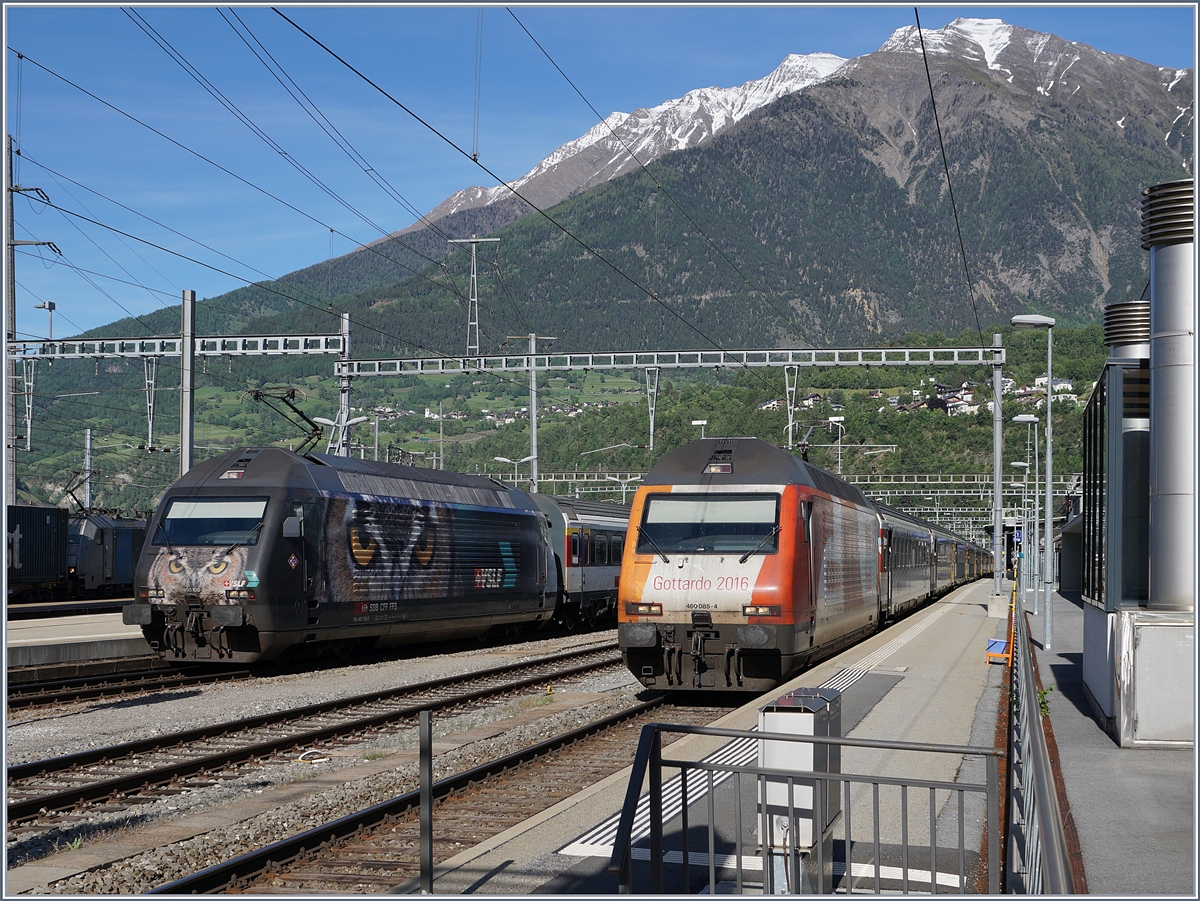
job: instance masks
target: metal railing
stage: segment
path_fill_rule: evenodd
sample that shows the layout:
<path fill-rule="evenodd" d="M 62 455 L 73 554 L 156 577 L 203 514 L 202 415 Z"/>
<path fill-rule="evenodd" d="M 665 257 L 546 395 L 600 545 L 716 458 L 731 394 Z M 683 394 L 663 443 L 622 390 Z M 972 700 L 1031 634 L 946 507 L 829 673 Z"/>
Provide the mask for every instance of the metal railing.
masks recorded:
<path fill-rule="evenodd" d="M 1015 649 L 1011 682 L 1010 754 L 1008 791 L 1010 808 L 1007 861 L 1009 892 L 1022 894 L 1074 894 L 1075 889 L 1065 835 L 1043 723 L 1043 695 L 1039 693 L 1033 667 L 1028 626 L 1024 614 L 1022 599 L 1018 595 L 1014 607 L 1014 627 Z"/>
<path fill-rule="evenodd" d="M 679 884 L 666 890 L 690 893 L 690 867 L 707 864 L 709 893 L 718 892 L 718 872 L 724 873 L 737 893 L 743 893 L 746 870 L 761 871 L 763 894 L 804 891 L 808 893 L 832 892 L 840 869 L 842 886 L 851 886 L 855 878 L 871 880 L 877 894 L 885 880 L 903 892 L 924 884 L 926 890 L 953 888 L 965 894 L 977 878 L 985 877 L 988 894 L 1000 892 L 999 819 L 999 760 L 1006 755 L 1003 749 L 788 734 L 651 723 L 643 727 L 607 871 L 617 876 L 620 893 L 633 893 L 633 859 L 648 859 L 650 893 L 664 892 L 664 863 L 680 864 Z M 898 752 L 919 752 L 981 759 L 986 774 L 982 783 L 765 768 L 745 759 L 757 755 L 725 751 L 741 742 L 744 751 L 754 751 L 764 739 Z M 786 847 L 773 849 L 765 837 L 773 834 L 762 804 L 749 823 L 757 826 L 758 838 L 746 840 L 743 800 L 765 798 L 768 781 L 788 787 Z M 726 737 L 735 741 L 700 761 L 662 758 L 663 733 Z M 928 871 L 913 869 L 914 849 L 909 833 L 909 807 L 924 807 L 920 793 L 928 791 Z M 987 834 L 975 872 L 968 872 L 967 815 Z M 689 849 L 694 825 L 690 808 L 705 800 L 707 852 Z M 815 812 L 826 811 L 825 798 L 842 803 L 827 825 L 806 832 L 819 837 L 807 848 L 799 845 Z M 943 813 L 942 836 L 957 822 L 956 846 L 938 848 L 939 809 Z M 937 872 L 938 851 L 957 856 L 956 874 Z M 893 818 L 884 824 L 881 813 L 881 787 L 890 787 L 882 805 Z M 672 822 L 671 843 L 679 846 L 664 854 L 665 831 Z M 678 769 L 680 774 L 664 786 L 663 769 Z M 865 815 L 868 827 L 855 834 L 851 825 Z M 883 865 L 884 853 L 895 859 L 899 866 Z M 754 784 L 751 793 L 742 788 L 747 777 Z M 837 834 L 842 836 L 840 858 L 836 854 Z M 649 795 L 642 797 L 642 786 L 648 777 Z"/>

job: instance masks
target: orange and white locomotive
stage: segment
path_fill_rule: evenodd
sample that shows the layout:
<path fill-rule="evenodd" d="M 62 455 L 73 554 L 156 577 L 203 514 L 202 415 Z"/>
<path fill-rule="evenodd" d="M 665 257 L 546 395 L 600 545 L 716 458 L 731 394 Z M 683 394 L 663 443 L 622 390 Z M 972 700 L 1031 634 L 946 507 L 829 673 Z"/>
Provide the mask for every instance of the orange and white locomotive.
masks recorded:
<path fill-rule="evenodd" d="M 875 504 L 855 486 L 764 441 L 752 438 L 701 439 L 663 457 L 645 478 L 634 499 L 622 565 L 619 593 L 619 642 L 626 665 L 645 686 L 679 690 L 767 691 L 807 664 L 875 632 L 882 622 L 966 581 L 976 566 L 955 565 L 955 560 L 978 560 L 981 549 L 939 528 Z M 924 535 L 920 559 L 891 555 L 888 543 L 902 520 L 908 537 Z M 889 568 L 904 564 L 904 580 L 892 580 Z M 893 604 L 892 587 L 902 585 L 904 598 Z"/>

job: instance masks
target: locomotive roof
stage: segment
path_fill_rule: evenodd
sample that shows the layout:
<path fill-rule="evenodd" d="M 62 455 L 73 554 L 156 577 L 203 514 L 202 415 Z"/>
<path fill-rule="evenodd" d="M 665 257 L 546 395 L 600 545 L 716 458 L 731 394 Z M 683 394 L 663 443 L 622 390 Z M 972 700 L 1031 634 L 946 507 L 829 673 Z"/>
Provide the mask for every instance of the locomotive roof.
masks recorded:
<path fill-rule="evenodd" d="M 221 489 L 243 493 L 252 488 L 273 489 L 284 487 L 335 492 L 349 492 L 456 502 L 480 506 L 501 506 L 531 510 L 532 505 L 524 493 L 486 477 L 315 453 L 301 454 L 275 447 L 238 449 L 198 464 L 173 485 L 172 489 Z"/>
<path fill-rule="evenodd" d="M 742 437 L 738 438 L 709 438 L 699 439 L 662 457 L 643 480 L 643 485 L 693 485 L 709 487 L 757 484 L 802 484 L 862 506 L 872 505 L 860 489 L 774 445 L 756 438 Z M 729 472 L 716 471 L 729 463 Z"/>

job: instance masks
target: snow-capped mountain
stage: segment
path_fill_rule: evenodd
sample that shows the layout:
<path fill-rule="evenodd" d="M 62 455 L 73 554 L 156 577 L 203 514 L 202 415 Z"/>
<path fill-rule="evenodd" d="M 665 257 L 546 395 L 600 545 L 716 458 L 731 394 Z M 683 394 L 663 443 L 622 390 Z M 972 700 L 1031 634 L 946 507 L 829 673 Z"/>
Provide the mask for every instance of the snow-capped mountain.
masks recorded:
<path fill-rule="evenodd" d="M 611 179 L 671 152 L 699 145 L 756 110 L 786 95 L 800 91 L 835 74 L 848 61 L 832 54 L 816 53 L 805 55 L 790 55 L 768 76 L 730 88 L 710 87 L 698 89 L 651 108 L 638 109 L 631 113 L 615 112 L 578 138 L 560 146 L 524 176 L 511 182 L 511 186 L 539 207 L 548 207 L 592 186 Z M 437 206 L 426 219 L 434 221 L 460 211 L 511 199 L 513 193 L 503 186 L 487 188 L 475 186 L 457 192 Z"/>
<path fill-rule="evenodd" d="M 1010 25 L 999 19 L 958 18 L 942 29 L 924 32 L 924 49 L 930 56 L 948 56 L 967 61 L 982 61 L 989 70 L 1001 75 L 1011 84 L 1022 75 L 1033 84 L 1037 93 L 1047 96 L 1057 87 L 1069 84 L 1073 94 L 1088 79 L 1080 78 L 1081 73 L 1071 74 L 1072 68 L 1083 60 L 1085 65 L 1106 65 L 1115 68 L 1129 61 L 1127 57 L 1102 53 L 1088 46 L 1043 33 L 1031 31 Z M 881 47 L 880 52 L 922 53 L 922 39 L 914 26 L 906 26 L 895 31 Z M 1187 74 L 1189 69 L 1159 69 L 1167 80 L 1162 86 L 1168 90 Z"/>

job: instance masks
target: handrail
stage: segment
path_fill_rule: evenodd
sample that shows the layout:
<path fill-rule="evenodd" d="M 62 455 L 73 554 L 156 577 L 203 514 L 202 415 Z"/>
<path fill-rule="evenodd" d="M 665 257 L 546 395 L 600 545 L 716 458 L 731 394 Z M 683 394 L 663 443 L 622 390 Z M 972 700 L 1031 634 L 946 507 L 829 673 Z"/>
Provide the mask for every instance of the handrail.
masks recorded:
<path fill-rule="evenodd" d="M 1055 895 L 1076 893 L 1062 818 L 1043 724 L 1033 668 L 1028 625 L 1024 615 L 1023 599 L 1018 598 L 1017 630 L 1018 634 L 1018 675 L 1021 727 L 1029 739 L 1030 759 L 1027 763 L 1032 785 L 1034 814 L 1037 820 L 1037 839 L 1034 847 L 1026 849 L 1025 858 L 1028 863 L 1032 855 L 1041 855 L 1040 886 L 1027 886 L 1027 890 Z"/>
<path fill-rule="evenodd" d="M 642 727 L 607 871 L 617 876 L 620 893 L 627 893 L 631 884 L 632 838 L 641 789 L 648 772 L 650 777 L 651 826 L 651 859 L 661 859 L 662 827 L 661 769 L 663 765 L 678 765 L 684 761 L 663 761 L 661 747 L 661 736 L 663 732 L 721 737 L 882 749 L 886 750 L 926 752 L 982 757 L 987 760 L 988 784 L 993 787 L 988 800 L 988 821 L 998 823 L 997 800 L 994 796 L 999 759 L 1007 757 L 1006 749 L 995 748 L 813 735 L 802 735 L 702 726 L 651 723 Z M 651 892 L 662 892 L 660 868 L 651 868 Z M 993 828 L 989 838 L 989 853 L 993 861 L 998 860 L 998 838 Z M 902 784 L 906 780 L 872 777 L 876 782 Z M 761 774 L 788 775 L 772 769 L 753 768 Z M 741 771 L 746 769 L 735 765 L 704 768 Z M 987 786 L 959 785 L 959 788 L 983 789 Z M 703 763 L 687 761 L 699 767 Z"/>

